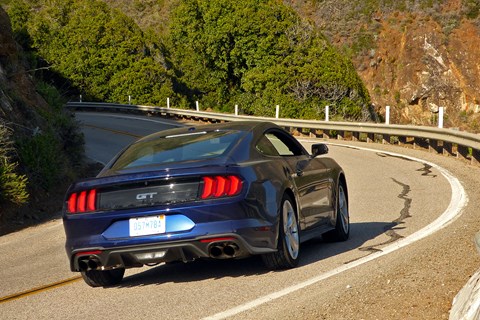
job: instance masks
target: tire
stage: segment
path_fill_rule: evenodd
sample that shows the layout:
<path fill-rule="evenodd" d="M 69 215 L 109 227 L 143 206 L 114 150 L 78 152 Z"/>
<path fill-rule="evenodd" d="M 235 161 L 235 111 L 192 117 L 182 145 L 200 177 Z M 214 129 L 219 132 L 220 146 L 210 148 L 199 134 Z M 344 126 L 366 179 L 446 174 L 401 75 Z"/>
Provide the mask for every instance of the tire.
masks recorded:
<path fill-rule="evenodd" d="M 122 281 L 125 272 L 125 268 L 117 268 L 119 269 L 107 270 L 92 270 L 81 272 L 83 278 L 86 284 L 92 287 L 105 287 L 112 286 L 118 284 Z"/>
<path fill-rule="evenodd" d="M 324 240 L 329 241 L 346 241 L 349 237 L 350 229 L 350 225 L 348 205 L 348 197 L 346 193 L 346 189 L 343 182 L 340 182 L 337 190 L 336 199 L 336 220 L 335 229 L 328 232 L 323 235 Z"/>
<path fill-rule="evenodd" d="M 289 196 L 285 194 L 283 197 L 282 202 L 279 223 L 279 234 L 278 238 L 277 251 L 275 252 L 262 255 L 263 262 L 268 268 L 273 270 L 294 268 L 298 265 L 300 249 L 299 226 L 296 211 L 293 205 L 293 202 Z"/>

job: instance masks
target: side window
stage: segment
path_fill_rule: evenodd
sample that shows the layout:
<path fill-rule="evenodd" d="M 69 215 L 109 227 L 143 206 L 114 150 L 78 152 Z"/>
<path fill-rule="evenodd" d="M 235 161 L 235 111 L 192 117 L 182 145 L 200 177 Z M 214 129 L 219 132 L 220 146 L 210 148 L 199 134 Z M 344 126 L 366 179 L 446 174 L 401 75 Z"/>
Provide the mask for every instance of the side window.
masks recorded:
<path fill-rule="evenodd" d="M 265 137 L 271 144 L 276 151 L 278 155 L 283 156 L 295 156 L 304 154 L 303 148 L 291 137 L 282 132 L 272 131 L 265 133 Z"/>
<path fill-rule="evenodd" d="M 277 151 L 279 155 L 284 156 L 289 156 L 294 155 L 294 154 L 285 143 L 281 140 L 275 135 L 271 133 L 268 133 L 265 135 L 267 138 L 272 144 Z"/>
<path fill-rule="evenodd" d="M 261 153 L 267 156 L 279 156 L 279 154 L 276 149 L 272 144 L 269 139 L 268 140 L 266 136 L 263 136 L 258 142 L 256 146 L 256 149 Z"/>

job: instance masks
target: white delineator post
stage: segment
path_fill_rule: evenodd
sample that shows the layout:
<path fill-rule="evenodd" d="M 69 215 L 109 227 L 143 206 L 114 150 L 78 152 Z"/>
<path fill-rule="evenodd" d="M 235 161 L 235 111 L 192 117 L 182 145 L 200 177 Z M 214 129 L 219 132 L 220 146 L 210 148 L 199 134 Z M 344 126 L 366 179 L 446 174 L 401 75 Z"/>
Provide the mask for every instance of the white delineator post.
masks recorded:
<path fill-rule="evenodd" d="M 235 116 L 238 116 L 238 105 L 235 105 Z"/>
<path fill-rule="evenodd" d="M 275 118 L 277 118 L 278 120 L 279 116 L 279 105 L 276 105 L 276 114 Z"/>
<path fill-rule="evenodd" d="M 385 122 L 386 125 L 389 125 L 390 123 L 390 106 L 386 106 Z"/>
<path fill-rule="evenodd" d="M 439 107 L 438 112 L 438 128 L 443 128 L 444 109 L 444 107 Z"/>
<path fill-rule="evenodd" d="M 167 108 L 170 108 L 170 98 L 167 98 Z"/>
<path fill-rule="evenodd" d="M 199 103 L 200 102 L 196 101 L 196 110 L 198 113 L 199 109 Z"/>
<path fill-rule="evenodd" d="M 329 120 L 329 106 L 327 106 L 329 105 L 325 106 L 325 121 L 328 122 Z"/>

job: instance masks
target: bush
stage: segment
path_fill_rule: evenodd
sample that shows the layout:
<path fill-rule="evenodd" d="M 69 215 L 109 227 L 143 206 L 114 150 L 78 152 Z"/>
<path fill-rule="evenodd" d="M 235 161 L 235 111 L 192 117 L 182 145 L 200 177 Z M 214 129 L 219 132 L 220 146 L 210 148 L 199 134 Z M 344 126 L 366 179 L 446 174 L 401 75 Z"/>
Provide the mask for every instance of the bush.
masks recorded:
<path fill-rule="evenodd" d="M 171 58 L 177 70 L 178 79 L 192 90 L 186 93 L 193 100 L 199 100 L 201 104 L 218 110 L 232 110 L 237 103 L 245 113 L 261 116 L 274 116 L 276 104 L 281 105 L 281 117 L 314 118 L 318 116 L 318 107 L 331 105 L 348 119 L 354 119 L 358 117 L 357 106 L 363 107 L 369 104 L 370 98 L 351 62 L 331 45 L 324 36 L 317 31 L 312 23 L 301 19 L 294 10 L 276 1 L 260 1 L 250 0 L 237 3 L 223 0 L 184 1 L 174 10 L 170 23 L 169 41 L 171 49 Z M 370 39 L 365 39 L 365 46 L 371 47 Z"/>
<path fill-rule="evenodd" d="M 52 132 L 47 132 L 38 134 L 32 137 L 22 137 L 17 143 L 19 156 L 20 160 L 26 171 L 29 177 L 31 177 L 33 183 L 48 191 L 58 182 L 62 176 L 65 161 L 62 155 L 60 142 Z"/>
<path fill-rule="evenodd" d="M 16 173 L 17 163 L 12 162 L 9 154 L 12 150 L 11 147 L 12 143 L 10 139 L 10 134 L 7 128 L 0 124 L 0 203 L 11 202 L 20 205 L 28 201 L 27 182 L 27 178 L 23 175 Z"/>

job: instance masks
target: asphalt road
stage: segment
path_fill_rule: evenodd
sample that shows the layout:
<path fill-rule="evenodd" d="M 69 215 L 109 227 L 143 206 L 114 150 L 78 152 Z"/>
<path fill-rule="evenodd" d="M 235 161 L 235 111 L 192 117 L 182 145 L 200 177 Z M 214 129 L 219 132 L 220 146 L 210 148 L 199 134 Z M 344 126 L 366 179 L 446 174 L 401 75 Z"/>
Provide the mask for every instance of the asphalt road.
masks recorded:
<path fill-rule="evenodd" d="M 345 169 L 350 195 L 351 239 L 343 243 L 325 243 L 318 239 L 302 246 L 301 261 L 297 269 L 275 272 L 267 271 L 259 258 L 230 261 L 200 261 L 188 264 L 174 264 L 127 270 L 125 279 L 119 286 L 106 289 L 89 287 L 77 278 L 78 274 L 70 273 L 64 247 L 64 236 L 62 224 L 60 220 L 0 237 L 0 319 L 66 319 L 105 318 L 116 319 L 139 318 L 179 319 L 224 318 L 252 319 L 269 318 L 273 319 L 310 318 L 339 319 L 343 317 L 323 311 L 320 318 L 308 308 L 314 304 L 308 298 L 319 292 L 325 296 L 341 299 L 345 289 L 357 280 L 355 273 L 362 268 L 370 269 L 361 277 L 376 276 L 378 263 L 399 250 L 415 246 L 414 240 L 421 238 L 450 222 L 465 204 L 461 200 L 462 188 L 451 184 L 456 179 L 432 163 L 383 151 L 364 150 L 347 146 L 331 145 L 329 156 L 335 158 Z M 164 120 L 135 116 L 78 113 L 77 118 L 81 121 L 87 144 L 87 155 L 104 164 L 127 144 L 146 134 L 167 128 L 173 123 Z M 331 283 L 347 283 L 341 290 Z M 300 140 L 308 149 L 312 140 Z M 438 217 L 444 217 L 439 226 Z M 445 218 L 446 212 L 454 215 Z M 372 317 L 377 313 L 372 309 Z"/>

